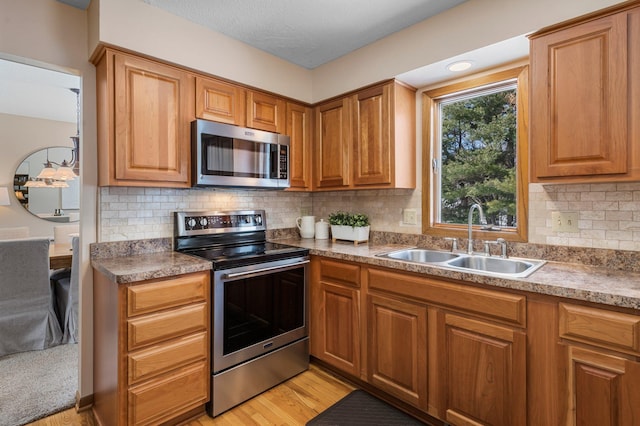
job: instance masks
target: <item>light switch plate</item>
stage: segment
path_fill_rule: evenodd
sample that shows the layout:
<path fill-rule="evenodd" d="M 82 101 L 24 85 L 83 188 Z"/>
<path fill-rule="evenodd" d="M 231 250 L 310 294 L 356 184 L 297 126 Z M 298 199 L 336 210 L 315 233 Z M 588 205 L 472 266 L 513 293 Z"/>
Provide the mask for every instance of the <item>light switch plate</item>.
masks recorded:
<path fill-rule="evenodd" d="M 416 209 L 404 209 L 403 212 L 403 223 L 409 225 L 417 225 L 417 213 Z"/>
<path fill-rule="evenodd" d="M 562 232 L 575 233 L 579 232 L 578 223 L 578 212 L 556 212 L 551 213 L 552 221 L 552 232 Z"/>

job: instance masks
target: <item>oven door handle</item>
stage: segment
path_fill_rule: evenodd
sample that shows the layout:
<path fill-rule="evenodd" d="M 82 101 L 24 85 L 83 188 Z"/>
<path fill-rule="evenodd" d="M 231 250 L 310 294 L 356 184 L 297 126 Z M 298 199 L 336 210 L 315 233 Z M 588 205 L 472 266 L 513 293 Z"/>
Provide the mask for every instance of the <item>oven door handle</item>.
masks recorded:
<path fill-rule="evenodd" d="M 254 270 L 235 273 L 229 273 L 224 275 L 224 279 L 228 280 L 233 279 L 249 276 L 261 274 L 266 272 L 270 272 L 278 270 L 283 270 L 301 266 L 310 263 L 309 259 L 302 261 L 290 264 L 270 267 Z"/>

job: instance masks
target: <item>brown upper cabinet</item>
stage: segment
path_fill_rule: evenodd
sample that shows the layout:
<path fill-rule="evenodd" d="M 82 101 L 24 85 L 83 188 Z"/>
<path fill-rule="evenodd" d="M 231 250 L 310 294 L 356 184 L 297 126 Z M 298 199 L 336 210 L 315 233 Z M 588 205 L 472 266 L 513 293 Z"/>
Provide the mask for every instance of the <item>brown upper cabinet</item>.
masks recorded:
<path fill-rule="evenodd" d="M 322 103 L 315 107 L 257 90 L 104 46 L 96 58 L 98 120 L 99 186 L 189 187 L 191 183 L 190 168 L 191 132 L 190 123 L 197 118 L 284 134 L 290 137 L 290 162 L 291 190 L 311 191 L 316 190 L 393 188 L 415 188 L 415 90 L 392 80 L 377 84 Z"/>
<path fill-rule="evenodd" d="M 543 30 L 531 36 L 531 124 L 530 128 L 531 164 L 531 182 L 623 181 L 640 179 L 640 123 L 634 118 L 640 115 L 640 8 L 637 1 L 630 5 L 619 6 Z"/>
<path fill-rule="evenodd" d="M 98 126 L 99 186 L 137 186 L 190 187 L 190 122 L 193 115 L 193 104 L 194 86 L 193 77 L 187 72 L 171 66 L 106 48 L 96 63 Z"/>
<path fill-rule="evenodd" d="M 333 189 L 348 188 L 350 183 L 349 176 L 349 169 L 351 138 L 351 105 L 350 98 L 344 98 L 320 105 L 315 108 L 316 126 L 315 149 L 315 189 Z"/>
<path fill-rule="evenodd" d="M 276 96 L 257 91 L 247 90 L 247 127 L 277 133 L 285 134 L 285 112 L 286 104 L 285 100 Z"/>
<path fill-rule="evenodd" d="M 311 160 L 313 119 L 313 109 L 306 105 L 290 102 L 286 102 L 286 133 L 290 138 L 290 190 L 311 190 L 312 186 L 311 170 L 312 170 Z"/>
<path fill-rule="evenodd" d="M 245 89 L 236 85 L 212 78 L 196 77 L 196 117 L 203 119 L 241 126 L 246 126 L 246 99 Z"/>
<path fill-rule="evenodd" d="M 415 90 L 394 81 L 364 89 L 348 96 L 321 104 L 315 108 L 316 128 L 315 151 L 316 155 L 315 172 L 315 189 L 321 190 L 383 188 L 415 188 Z"/>
<path fill-rule="evenodd" d="M 278 133 L 285 133 L 286 122 L 285 115 L 286 102 L 282 98 L 258 91 L 247 89 L 239 85 L 208 77 L 197 76 L 196 81 L 196 117 L 204 119 Z"/>

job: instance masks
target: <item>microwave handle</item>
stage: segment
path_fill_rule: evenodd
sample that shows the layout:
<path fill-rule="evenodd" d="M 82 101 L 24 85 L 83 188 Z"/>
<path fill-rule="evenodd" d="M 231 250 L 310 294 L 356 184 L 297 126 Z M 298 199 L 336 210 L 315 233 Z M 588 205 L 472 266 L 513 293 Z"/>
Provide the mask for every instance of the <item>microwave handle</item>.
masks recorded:
<path fill-rule="evenodd" d="M 273 272 L 279 270 L 285 270 L 290 269 L 304 265 L 309 263 L 309 260 L 306 260 L 298 262 L 292 264 L 270 267 L 254 270 L 235 273 L 229 273 L 224 275 L 224 279 L 228 280 L 257 275 L 262 274 L 266 272 Z"/>
<path fill-rule="evenodd" d="M 279 176 L 279 144 L 269 144 L 270 150 L 270 178 L 273 179 L 277 179 Z"/>

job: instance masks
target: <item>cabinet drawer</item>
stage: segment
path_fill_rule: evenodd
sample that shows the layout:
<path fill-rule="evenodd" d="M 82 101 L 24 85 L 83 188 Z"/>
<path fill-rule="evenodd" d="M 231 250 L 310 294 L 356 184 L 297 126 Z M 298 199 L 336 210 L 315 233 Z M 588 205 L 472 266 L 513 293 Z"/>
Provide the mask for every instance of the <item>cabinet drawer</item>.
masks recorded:
<path fill-rule="evenodd" d="M 584 342 L 599 346 L 636 354 L 640 354 L 640 317 L 622 313 L 589 307 L 559 303 L 559 334 L 561 338 Z"/>
<path fill-rule="evenodd" d="M 137 387 L 130 388 L 128 394 L 128 424 L 135 425 L 161 424 L 203 404 L 208 401 L 209 374 L 208 376 L 207 362 L 203 361 L 183 369 L 174 374 L 158 379 Z"/>
<path fill-rule="evenodd" d="M 169 280 L 150 282 L 145 284 L 129 286 L 127 292 L 127 312 L 129 317 L 168 308 L 175 307 L 192 303 L 197 302 L 205 301 L 209 284 L 209 275 L 208 271 L 180 276 Z"/>
<path fill-rule="evenodd" d="M 447 282 L 405 274 L 401 274 L 383 270 L 379 270 L 371 268 L 368 272 L 368 280 L 370 288 L 398 294 L 415 299 L 419 299 L 428 302 L 458 309 L 525 327 L 526 323 L 526 300 L 525 296 L 496 291 L 481 289 L 468 285 Z"/>
<path fill-rule="evenodd" d="M 128 347 L 129 351 L 154 343 L 196 332 L 205 330 L 208 322 L 207 308 L 206 304 L 202 303 L 197 305 L 189 306 L 165 312 L 132 319 L 127 321 L 128 337 Z"/>
<path fill-rule="evenodd" d="M 342 283 L 360 287 L 360 266 L 356 265 L 333 261 L 332 260 L 320 259 L 321 275 L 321 280 L 336 281 Z"/>
<path fill-rule="evenodd" d="M 207 336 L 206 331 L 195 335 L 186 337 L 130 354 L 128 358 L 128 381 L 129 385 L 133 385 L 142 381 L 199 360 L 206 360 L 208 351 Z"/>

